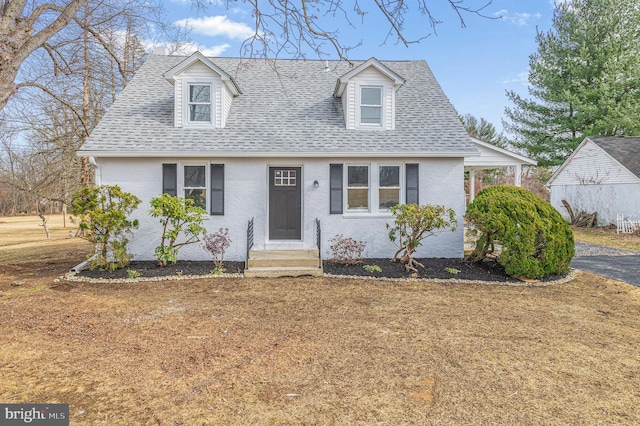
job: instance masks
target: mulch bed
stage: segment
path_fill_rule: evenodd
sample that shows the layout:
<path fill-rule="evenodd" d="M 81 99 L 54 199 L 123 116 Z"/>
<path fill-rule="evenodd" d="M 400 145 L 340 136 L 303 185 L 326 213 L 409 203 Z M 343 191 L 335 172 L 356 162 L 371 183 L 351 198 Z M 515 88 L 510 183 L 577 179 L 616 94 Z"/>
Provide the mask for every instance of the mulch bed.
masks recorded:
<path fill-rule="evenodd" d="M 497 262 L 493 260 L 485 260 L 477 265 L 465 259 L 447 258 L 416 259 L 426 267 L 420 268 L 417 276 L 405 269 L 404 265 L 386 258 L 370 258 L 357 265 L 344 265 L 326 260 L 322 262 L 325 274 L 336 275 L 366 277 L 393 278 L 451 279 L 456 280 L 474 280 L 494 282 L 519 282 L 521 281 L 506 274 L 503 267 Z M 213 263 L 209 261 L 187 261 L 181 260 L 174 264 L 170 264 L 165 267 L 158 267 L 155 261 L 134 261 L 125 269 L 113 271 L 95 270 L 96 271 L 84 270 L 78 274 L 83 277 L 110 279 L 123 279 L 135 277 L 150 278 L 177 275 L 194 275 L 199 276 L 211 274 L 214 267 Z M 244 262 L 234 262 L 224 261 L 225 272 L 229 274 L 242 274 L 244 270 Z M 367 265 L 380 267 L 380 272 L 367 270 Z M 558 280 L 558 276 L 550 276 L 541 281 Z"/>

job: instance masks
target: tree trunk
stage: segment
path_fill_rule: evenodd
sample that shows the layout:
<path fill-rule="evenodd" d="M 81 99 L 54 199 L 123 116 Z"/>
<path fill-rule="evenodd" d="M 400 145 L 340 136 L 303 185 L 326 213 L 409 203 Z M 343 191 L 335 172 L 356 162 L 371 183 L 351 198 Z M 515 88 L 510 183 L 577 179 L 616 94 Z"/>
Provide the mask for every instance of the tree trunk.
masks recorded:
<path fill-rule="evenodd" d="M 54 35 L 67 26 L 80 8 L 88 0 L 71 0 L 62 8 L 54 3 L 39 4 L 30 11 L 30 15 L 25 14 L 26 1 L 10 1 L 2 3 L 2 12 L 0 16 L 0 110 L 4 108 L 9 100 L 16 92 L 19 87 L 15 82 L 20 66 L 30 54 L 42 46 Z M 58 12 L 58 17 L 46 26 L 38 31 L 34 29 L 42 24 L 40 17 L 47 14 Z"/>

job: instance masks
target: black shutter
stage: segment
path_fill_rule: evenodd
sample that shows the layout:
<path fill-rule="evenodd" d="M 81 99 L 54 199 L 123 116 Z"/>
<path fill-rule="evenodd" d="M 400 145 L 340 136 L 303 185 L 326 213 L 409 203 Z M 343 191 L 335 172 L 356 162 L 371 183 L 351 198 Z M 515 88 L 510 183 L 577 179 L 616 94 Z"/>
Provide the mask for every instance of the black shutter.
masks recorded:
<path fill-rule="evenodd" d="M 418 164 L 406 164 L 406 204 L 419 204 L 419 181 Z"/>
<path fill-rule="evenodd" d="M 343 210 L 343 198 L 342 194 L 343 188 L 343 164 L 330 164 L 330 214 L 342 214 Z"/>
<path fill-rule="evenodd" d="M 211 215 L 224 215 L 224 164 L 211 164 Z"/>
<path fill-rule="evenodd" d="M 172 196 L 177 196 L 177 164 L 162 164 L 162 193 L 166 193 Z"/>

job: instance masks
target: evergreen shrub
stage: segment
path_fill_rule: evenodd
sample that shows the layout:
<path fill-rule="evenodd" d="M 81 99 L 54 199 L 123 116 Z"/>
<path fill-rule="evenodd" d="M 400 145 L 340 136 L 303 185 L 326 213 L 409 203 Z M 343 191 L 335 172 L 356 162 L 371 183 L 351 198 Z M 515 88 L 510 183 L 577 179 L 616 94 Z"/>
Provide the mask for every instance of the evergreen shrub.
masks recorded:
<path fill-rule="evenodd" d="M 534 279 L 565 272 L 569 269 L 571 260 L 574 255 L 574 241 L 572 232 L 567 223 L 550 203 L 522 188 L 509 186 L 494 186 L 483 189 L 469 206 L 466 213 L 466 220 L 477 229 L 479 237 L 471 257 L 474 262 L 481 262 L 496 243 L 502 247 L 497 259 L 508 274 Z"/>

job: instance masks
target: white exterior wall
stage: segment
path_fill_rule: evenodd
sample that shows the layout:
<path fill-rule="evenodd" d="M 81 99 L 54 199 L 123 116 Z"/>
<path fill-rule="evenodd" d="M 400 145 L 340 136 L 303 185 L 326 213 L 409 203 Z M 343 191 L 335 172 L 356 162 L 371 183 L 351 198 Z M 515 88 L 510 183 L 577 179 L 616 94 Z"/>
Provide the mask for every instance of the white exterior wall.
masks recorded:
<path fill-rule="evenodd" d="M 218 159 L 214 158 L 177 160 L 170 158 L 144 159 L 98 158 L 97 182 L 110 185 L 119 185 L 123 190 L 137 195 L 142 201 L 133 216 L 140 221 L 140 226 L 130 244 L 130 249 L 136 260 L 152 260 L 155 248 L 159 243 L 162 230 L 158 219 L 148 216 L 150 200 L 162 193 L 162 163 L 204 162 L 225 165 L 225 216 L 207 216 L 204 223 L 208 233 L 214 233 L 221 227 L 228 227 L 232 244 L 224 257 L 228 260 L 246 260 L 246 234 L 248 221 L 254 217 L 254 249 L 301 248 L 312 248 L 316 247 L 315 218 L 320 219 L 322 234 L 322 258 L 330 258 L 329 239 L 338 234 L 367 243 L 365 256 L 390 259 L 397 249 L 389 240 L 386 224 L 393 222 L 393 216 L 387 213 L 373 214 L 329 214 L 329 163 L 356 163 L 351 159 Z M 463 159 L 429 159 L 417 160 L 412 158 L 383 162 L 388 164 L 419 163 L 419 177 L 420 203 L 442 204 L 455 210 L 460 225 L 455 233 L 447 230 L 438 236 L 427 238 L 417 253 L 417 257 L 463 257 L 463 236 L 462 227 L 464 211 Z M 275 244 L 268 241 L 268 169 L 272 166 L 302 167 L 302 242 L 290 242 L 286 244 Z M 181 249 L 178 259 L 209 260 L 210 254 L 197 243 Z M 358 164 L 379 162 L 379 159 L 357 159 Z M 314 190 L 313 183 L 317 179 L 320 187 Z"/>
<path fill-rule="evenodd" d="M 598 225 L 603 226 L 616 223 L 616 216 L 621 213 L 626 218 L 640 220 L 640 183 L 634 184 L 589 185 L 573 185 L 551 186 L 550 202 L 561 214 L 565 219 L 569 220 L 568 212 L 562 203 L 563 199 L 567 201 L 576 215 L 583 210 L 588 213 L 598 212 Z"/>
<path fill-rule="evenodd" d="M 640 219 L 640 179 L 623 166 L 594 143 L 588 140 L 566 162 L 550 184 L 550 202 L 561 214 L 565 218 L 569 220 L 568 212 L 562 203 L 563 199 L 567 201 L 576 215 L 582 210 L 588 213 L 598 212 L 598 225 L 604 226 L 610 224 L 615 224 L 617 215 L 622 214 L 626 217 L 633 219 Z"/>
<path fill-rule="evenodd" d="M 599 185 L 622 184 L 635 184 L 640 183 L 638 178 L 593 142 L 588 141 L 577 151 L 576 151 L 553 180 L 552 186 L 569 185 Z"/>

